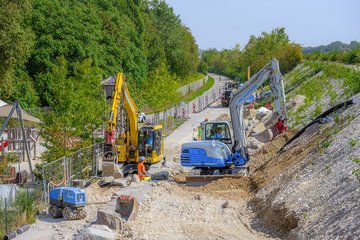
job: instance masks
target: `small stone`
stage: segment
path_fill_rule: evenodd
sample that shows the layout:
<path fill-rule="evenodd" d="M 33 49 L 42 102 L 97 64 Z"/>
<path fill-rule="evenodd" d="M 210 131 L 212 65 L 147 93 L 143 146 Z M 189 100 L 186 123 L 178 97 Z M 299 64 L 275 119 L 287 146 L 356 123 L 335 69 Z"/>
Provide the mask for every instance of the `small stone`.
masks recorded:
<path fill-rule="evenodd" d="M 197 200 L 201 200 L 201 195 L 195 195 L 193 198 Z"/>
<path fill-rule="evenodd" d="M 229 201 L 224 202 L 221 206 L 223 208 L 227 208 L 229 204 Z"/>

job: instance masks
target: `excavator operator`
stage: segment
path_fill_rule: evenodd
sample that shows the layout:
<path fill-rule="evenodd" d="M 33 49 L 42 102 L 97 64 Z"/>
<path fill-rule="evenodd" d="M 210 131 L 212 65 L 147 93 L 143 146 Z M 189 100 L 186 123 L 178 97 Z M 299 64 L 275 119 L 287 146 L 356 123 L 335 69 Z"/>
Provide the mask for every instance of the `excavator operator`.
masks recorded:
<path fill-rule="evenodd" d="M 153 137 L 152 133 L 147 133 L 147 134 L 144 141 L 145 148 L 145 152 L 147 156 L 148 154 L 151 155 L 153 144 Z"/>
<path fill-rule="evenodd" d="M 217 133 L 215 134 L 215 138 L 218 139 L 224 138 L 223 137 L 222 132 L 222 128 L 220 127 L 217 128 Z"/>

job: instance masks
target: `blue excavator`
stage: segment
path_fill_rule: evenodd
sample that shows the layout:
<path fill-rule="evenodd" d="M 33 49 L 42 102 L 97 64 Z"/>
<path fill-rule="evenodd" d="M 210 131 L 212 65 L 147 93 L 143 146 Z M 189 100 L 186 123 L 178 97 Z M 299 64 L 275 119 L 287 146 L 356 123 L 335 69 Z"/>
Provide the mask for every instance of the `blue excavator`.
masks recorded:
<path fill-rule="evenodd" d="M 201 124 L 201 140 L 184 143 L 181 148 L 181 165 L 185 167 L 192 167 L 189 173 L 186 177 L 186 184 L 194 186 L 204 185 L 214 180 L 225 177 L 239 177 L 249 175 L 249 169 L 248 165 L 249 157 L 243 114 L 243 107 L 246 100 L 264 83 L 268 81 L 273 99 L 274 99 L 275 111 L 274 115 L 277 121 L 274 125 L 256 136 L 259 141 L 264 142 L 270 141 L 286 130 L 285 122 L 287 117 L 286 108 L 286 102 L 283 82 L 278 60 L 273 59 L 243 85 L 232 93 L 229 105 L 231 120 L 231 124 L 226 121 L 206 121 Z"/>

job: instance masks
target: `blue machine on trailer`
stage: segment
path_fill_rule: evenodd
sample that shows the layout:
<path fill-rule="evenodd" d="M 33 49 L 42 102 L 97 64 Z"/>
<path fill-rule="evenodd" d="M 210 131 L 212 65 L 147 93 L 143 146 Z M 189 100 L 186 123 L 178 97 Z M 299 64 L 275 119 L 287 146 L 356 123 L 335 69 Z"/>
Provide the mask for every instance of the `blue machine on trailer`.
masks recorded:
<path fill-rule="evenodd" d="M 246 128 L 243 117 L 243 107 L 246 100 L 268 79 L 271 92 L 263 94 L 266 96 L 273 95 L 276 115 L 278 122 L 272 127 L 268 129 L 258 135 L 266 142 L 270 141 L 283 132 L 274 126 L 281 123 L 283 124 L 287 117 L 285 93 L 279 66 L 279 62 L 275 59 L 273 60 L 246 82 L 238 89 L 232 92 L 229 107 L 231 118 L 231 123 L 234 137 L 232 138 L 230 132 L 230 124 L 223 121 L 206 121 L 201 124 L 201 140 L 184 143 L 181 148 L 181 165 L 185 167 L 193 167 L 186 177 L 186 184 L 195 186 L 202 185 L 222 177 L 239 177 L 249 175 L 249 169 L 247 165 L 249 158 L 247 142 L 245 131 Z"/>
<path fill-rule="evenodd" d="M 86 217 L 86 212 L 84 207 L 86 206 L 86 195 L 85 191 L 78 188 L 70 187 L 58 187 L 50 190 L 49 195 L 49 199 L 50 205 L 48 210 L 50 215 L 55 218 L 63 217 L 67 220 L 71 220 L 82 219 Z"/>

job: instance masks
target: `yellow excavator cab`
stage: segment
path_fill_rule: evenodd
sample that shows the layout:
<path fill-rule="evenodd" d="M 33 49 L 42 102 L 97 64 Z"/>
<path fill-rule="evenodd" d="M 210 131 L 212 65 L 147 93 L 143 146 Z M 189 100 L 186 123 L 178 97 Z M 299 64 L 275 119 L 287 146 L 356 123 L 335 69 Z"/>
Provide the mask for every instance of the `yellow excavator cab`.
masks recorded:
<path fill-rule="evenodd" d="M 149 164 L 154 164 L 160 162 L 163 158 L 164 149 L 163 128 L 161 125 L 148 125 L 148 124 L 140 127 L 139 131 L 138 152 L 138 157 L 144 156 L 145 158 L 145 162 Z M 138 158 L 137 161 L 138 163 Z"/>

